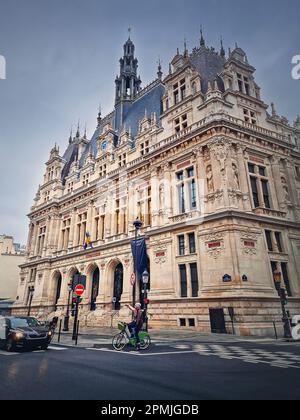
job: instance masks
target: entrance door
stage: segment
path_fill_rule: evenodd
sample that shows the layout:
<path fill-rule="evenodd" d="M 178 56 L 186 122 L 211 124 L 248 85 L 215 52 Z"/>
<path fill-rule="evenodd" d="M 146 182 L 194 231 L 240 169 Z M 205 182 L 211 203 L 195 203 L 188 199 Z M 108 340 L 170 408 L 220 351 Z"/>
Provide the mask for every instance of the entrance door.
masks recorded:
<path fill-rule="evenodd" d="M 210 314 L 211 330 L 212 333 L 221 334 L 227 334 L 226 327 L 224 311 L 224 309 L 210 309 L 209 312 Z"/>
<path fill-rule="evenodd" d="M 55 306 L 57 306 L 57 304 L 60 298 L 61 293 L 62 277 L 60 274 L 59 277 L 57 279 L 56 291 L 55 300 Z"/>
<path fill-rule="evenodd" d="M 96 309 L 96 302 L 99 292 L 99 283 L 100 275 L 99 268 L 96 268 L 93 274 L 92 282 L 91 301 L 91 311 L 95 311 Z"/>
<path fill-rule="evenodd" d="M 121 305 L 120 302 L 122 297 L 123 289 L 123 267 L 121 263 L 116 267 L 114 274 L 114 296 L 113 296 L 116 300 L 115 306 L 115 310 L 119 310 L 121 309 Z"/>

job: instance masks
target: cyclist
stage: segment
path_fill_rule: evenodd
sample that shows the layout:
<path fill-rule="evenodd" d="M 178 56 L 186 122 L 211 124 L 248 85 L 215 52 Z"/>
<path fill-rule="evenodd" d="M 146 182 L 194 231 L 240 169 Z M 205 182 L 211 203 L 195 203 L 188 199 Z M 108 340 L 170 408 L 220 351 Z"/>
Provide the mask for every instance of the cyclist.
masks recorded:
<path fill-rule="evenodd" d="M 130 305 L 125 305 L 132 311 L 133 315 L 133 321 L 129 324 L 128 325 L 129 330 L 134 337 L 135 335 L 138 350 L 140 348 L 140 344 L 139 333 L 143 326 L 143 321 L 144 323 L 143 316 L 143 312 L 144 312 L 141 308 L 141 304 L 137 303 L 134 308 Z"/>

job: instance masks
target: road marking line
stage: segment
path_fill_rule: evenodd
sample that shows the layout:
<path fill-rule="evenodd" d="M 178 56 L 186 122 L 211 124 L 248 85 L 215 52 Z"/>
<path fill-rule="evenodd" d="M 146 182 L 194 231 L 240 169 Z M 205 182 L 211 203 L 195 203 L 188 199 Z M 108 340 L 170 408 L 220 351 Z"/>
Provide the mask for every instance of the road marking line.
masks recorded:
<path fill-rule="evenodd" d="M 18 353 L 10 352 L 0 351 L 0 355 L 3 356 L 12 356 L 19 355 L 22 353 Z"/>
<path fill-rule="evenodd" d="M 50 346 L 47 348 L 50 350 L 58 351 L 69 350 L 66 348 L 60 347 L 56 347 Z"/>

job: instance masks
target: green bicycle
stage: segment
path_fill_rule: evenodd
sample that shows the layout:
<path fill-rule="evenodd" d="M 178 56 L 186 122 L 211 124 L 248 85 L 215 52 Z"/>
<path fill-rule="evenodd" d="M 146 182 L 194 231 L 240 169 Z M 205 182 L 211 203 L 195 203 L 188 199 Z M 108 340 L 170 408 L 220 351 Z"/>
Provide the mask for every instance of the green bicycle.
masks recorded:
<path fill-rule="evenodd" d="M 127 324 L 123 322 L 119 322 L 118 327 L 120 331 L 120 333 L 115 336 L 112 341 L 113 348 L 117 351 L 121 351 L 128 345 L 135 348 L 137 347 L 137 343 L 136 338 L 132 338 L 130 334 L 129 329 Z M 145 331 L 141 331 L 139 332 L 140 344 L 140 348 L 141 350 L 145 350 L 149 348 L 151 344 L 151 339 L 149 334 Z"/>

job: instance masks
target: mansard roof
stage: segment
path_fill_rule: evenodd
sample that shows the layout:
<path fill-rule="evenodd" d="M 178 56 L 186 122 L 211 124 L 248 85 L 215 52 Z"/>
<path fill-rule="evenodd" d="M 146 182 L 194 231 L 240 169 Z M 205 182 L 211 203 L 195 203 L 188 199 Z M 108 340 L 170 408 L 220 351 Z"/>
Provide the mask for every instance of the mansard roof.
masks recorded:
<path fill-rule="evenodd" d="M 124 130 L 130 130 L 134 142 L 139 130 L 139 124 L 146 114 L 150 117 L 154 113 L 156 113 L 158 124 L 162 113 L 162 99 L 165 93 L 165 87 L 163 83 L 160 79 L 156 79 L 153 83 L 137 93 L 133 99 L 129 100 L 124 100 L 116 103 L 114 111 L 101 120 L 99 117 L 99 124 L 92 137 L 86 146 L 80 158 L 79 169 L 84 165 L 87 156 L 91 154 L 96 158 L 97 152 L 97 140 L 103 133 L 104 128 L 109 122 L 114 133 L 114 146 L 118 146 L 119 137 Z M 191 66 L 200 74 L 202 83 L 202 93 L 206 94 L 208 90 L 208 84 L 217 81 L 220 90 L 224 93 L 224 84 L 220 75 L 223 71 L 227 61 L 225 55 L 216 51 L 212 48 L 207 48 L 203 42 L 199 48 L 194 48 L 191 54 L 186 57 Z M 66 163 L 62 173 L 62 181 L 64 182 L 69 173 L 72 163 L 78 160 L 80 138 L 75 138 L 69 145 L 63 157 Z M 231 56 L 231 59 L 235 57 Z"/>
<path fill-rule="evenodd" d="M 226 58 L 222 56 L 212 48 L 202 46 L 199 48 L 195 48 L 190 56 L 190 60 L 191 64 L 200 75 L 202 83 L 202 93 L 206 95 L 208 88 L 208 83 L 209 81 L 213 83 L 217 79 L 219 87 L 224 92 L 224 87 L 223 82 L 219 75 L 224 69 Z"/>

